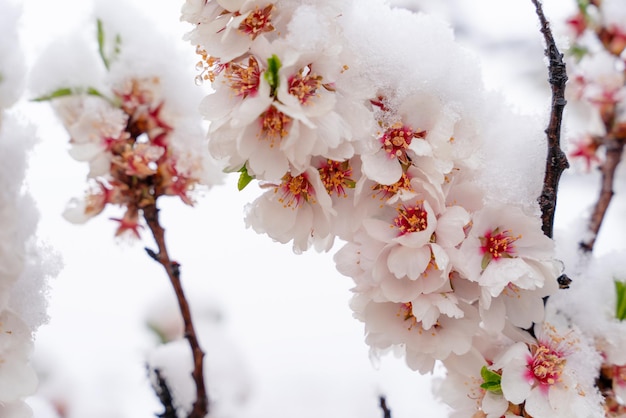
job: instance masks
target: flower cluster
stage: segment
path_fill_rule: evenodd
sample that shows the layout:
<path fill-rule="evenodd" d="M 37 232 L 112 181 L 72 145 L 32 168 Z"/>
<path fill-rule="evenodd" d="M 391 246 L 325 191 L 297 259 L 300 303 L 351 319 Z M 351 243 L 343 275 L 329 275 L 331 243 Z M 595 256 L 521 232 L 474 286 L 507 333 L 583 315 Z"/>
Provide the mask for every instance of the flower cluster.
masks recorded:
<path fill-rule="evenodd" d="M 240 171 L 240 188 L 255 178 L 265 192 L 246 208 L 247 225 L 281 243 L 291 242 L 295 252 L 331 249 L 336 237 L 347 243 L 334 255 L 338 271 L 354 280 L 352 307 L 355 317 L 364 323 L 367 343 L 375 355 L 391 350 L 403 352 L 408 366 L 425 374 L 440 360 L 451 373 L 442 395 L 453 406 L 448 394 L 472 398 L 472 404 L 460 416 L 589 417 L 601 407 L 592 380 L 575 372 L 578 363 L 569 356 L 587 351 L 569 328 L 545 325 L 532 326 L 544 320 L 544 298 L 555 293 L 561 265 L 555 261 L 553 241 L 542 234 L 534 194 L 514 202 L 499 195 L 493 178 L 485 179 L 485 149 L 514 135 L 509 131 L 487 130 L 489 122 L 510 116 L 503 110 L 493 111 L 492 98 L 482 90 L 476 63 L 454 40 L 450 30 L 430 17 L 392 8 L 378 0 L 319 2 L 292 0 L 188 0 L 183 7 L 182 18 L 196 26 L 187 36 L 200 55 L 198 82 L 210 82 L 215 92 L 204 98 L 200 109 L 209 122 L 210 150 L 215 157 L 225 160 L 230 171 Z M 399 45 L 411 45 L 410 53 Z M 583 402 L 587 409 L 575 409 Z M 469 378 L 475 385 L 464 385 Z"/>
<path fill-rule="evenodd" d="M 573 40 L 570 50 L 570 62 L 574 75 L 572 102 L 583 117 L 578 118 L 582 123 L 577 128 L 581 133 L 574 141 L 572 156 L 583 158 L 587 168 L 597 165 L 602 176 L 601 189 L 589 222 L 589 232 L 580 244 L 581 249 L 587 253 L 577 272 L 571 298 L 578 302 L 575 309 L 560 297 L 553 302 L 564 312 L 592 339 L 596 348 L 602 355 L 602 363 L 598 368 L 598 386 L 605 398 L 606 417 L 620 417 L 626 415 L 626 396 L 623 370 L 626 365 L 623 349 L 626 339 L 626 329 L 623 323 L 625 318 L 626 288 L 624 284 L 623 265 L 616 264 L 624 257 L 616 253 L 595 260 L 591 255 L 613 194 L 614 185 L 619 174 L 617 168 L 623 157 L 623 150 L 626 143 L 626 51 L 626 10 L 622 2 L 610 0 L 597 1 L 579 1 L 577 13 L 567 21 Z"/>
<path fill-rule="evenodd" d="M 580 118 L 585 123 L 578 128 L 583 131 L 573 139 L 572 156 L 583 160 L 587 169 L 602 162 L 604 150 L 624 142 L 626 135 L 626 114 L 623 109 L 626 104 L 626 78 L 625 74 L 626 46 L 626 15 L 622 2 L 613 0 L 579 1 L 578 12 L 566 22 L 573 38 L 573 43 L 570 49 L 572 74 L 571 98 L 574 105 L 578 107 Z"/>
<path fill-rule="evenodd" d="M 90 85 L 64 86 L 35 100 L 52 100 L 55 110 L 70 136 L 70 155 L 76 160 L 88 163 L 90 187 L 85 197 L 71 201 L 64 215 L 71 222 L 82 223 L 102 212 L 107 205 L 117 205 L 124 209 L 123 215 L 112 219 L 118 223 L 116 234 L 140 237 L 142 209 L 155 204 L 160 196 L 176 196 L 189 205 L 193 204 L 193 191 L 200 183 L 209 186 L 220 180 L 219 170 L 207 152 L 199 117 L 188 104 L 181 108 L 180 103 L 193 96 L 193 82 L 186 86 L 173 78 L 157 60 L 153 59 L 153 67 L 147 68 L 144 57 L 131 47 L 127 54 L 121 46 L 121 35 L 111 39 L 112 48 L 107 48 L 103 22 L 98 20 L 99 54 L 105 71 L 96 88 Z M 132 38 L 125 46 L 134 42 Z"/>

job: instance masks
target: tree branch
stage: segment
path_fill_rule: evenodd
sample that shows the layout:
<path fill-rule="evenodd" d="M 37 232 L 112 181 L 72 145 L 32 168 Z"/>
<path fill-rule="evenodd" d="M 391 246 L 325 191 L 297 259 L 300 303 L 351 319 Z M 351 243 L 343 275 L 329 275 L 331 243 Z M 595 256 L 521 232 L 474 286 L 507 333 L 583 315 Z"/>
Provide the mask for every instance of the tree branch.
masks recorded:
<path fill-rule="evenodd" d="M 159 222 L 157 204 L 151 204 L 143 208 L 143 215 L 153 235 L 158 247 L 158 253 L 146 248 L 147 253 L 156 261 L 160 263 L 165 269 L 176 294 L 179 306 L 184 323 L 185 338 L 188 340 L 192 351 L 194 366 L 192 374 L 196 387 L 196 401 L 194 402 L 192 411 L 189 413 L 188 418 L 203 418 L 208 414 L 209 406 L 208 398 L 205 387 L 203 371 L 203 365 L 204 353 L 199 344 L 193 324 L 189 305 L 184 293 L 181 283 L 180 276 L 180 266 L 176 261 L 171 261 L 167 251 L 164 237 L 165 231 Z"/>
<path fill-rule="evenodd" d="M 624 147 L 624 140 L 620 138 L 608 137 L 603 141 L 606 151 L 606 158 L 600 169 L 602 173 L 602 183 L 600 193 L 589 222 L 589 229 L 590 235 L 588 239 L 580 242 L 580 248 L 584 251 L 589 253 L 593 251 L 594 245 L 596 240 L 608 207 L 614 195 L 613 187 L 616 170 L 622 158 Z"/>
<path fill-rule="evenodd" d="M 548 150 L 546 162 L 546 167 L 542 192 L 538 200 L 542 213 L 542 229 L 545 235 L 551 238 L 553 237 L 553 228 L 557 197 L 558 185 L 562 172 L 569 167 L 567 158 L 560 146 L 561 126 L 563 111 L 566 104 L 565 95 L 565 87 L 567 80 L 566 66 L 563 60 L 563 55 L 559 52 L 551 32 L 548 21 L 545 17 L 540 0 L 532 0 L 541 24 L 541 32 L 543 33 L 546 45 L 545 54 L 549 61 L 549 81 L 552 92 L 552 99 L 550 119 L 546 132 L 548 143 Z"/>
<path fill-rule="evenodd" d="M 391 411 L 388 407 L 387 405 L 385 396 L 381 396 L 383 395 L 379 396 L 379 405 L 383 412 L 383 418 L 391 418 Z"/>
<path fill-rule="evenodd" d="M 166 381 L 162 376 L 159 369 L 154 369 L 153 371 L 155 375 L 156 380 L 153 384 L 154 389 L 161 403 L 164 407 L 164 412 L 155 416 L 162 418 L 177 418 L 177 413 L 173 403 L 173 398 L 170 391 Z"/>

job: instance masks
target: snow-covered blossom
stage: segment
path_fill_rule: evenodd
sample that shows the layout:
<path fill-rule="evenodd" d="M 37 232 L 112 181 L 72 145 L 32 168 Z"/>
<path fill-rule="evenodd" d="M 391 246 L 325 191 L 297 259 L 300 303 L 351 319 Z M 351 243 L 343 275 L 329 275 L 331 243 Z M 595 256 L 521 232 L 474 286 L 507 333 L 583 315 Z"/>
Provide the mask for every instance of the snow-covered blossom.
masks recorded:
<path fill-rule="evenodd" d="M 160 63 L 163 52 L 146 56 L 143 47 L 150 48 L 143 39 L 122 25 L 117 36 L 107 36 L 109 26 L 116 28 L 115 19 L 97 21 L 102 33 L 98 39 L 100 57 L 93 51 L 92 58 L 102 63 L 106 70 L 97 85 L 61 86 L 52 78 L 47 82 L 49 87 L 38 100 L 51 100 L 70 137 L 70 154 L 75 160 L 89 162 L 89 188 L 83 200 L 74 199 L 64 214 L 67 219 L 74 222 L 83 222 L 100 213 L 109 204 L 121 206 L 126 211 L 122 216 L 111 218 L 119 223 L 115 234 L 139 237 L 141 229 L 141 210 L 147 206 L 154 204 L 159 196 L 175 196 L 191 206 L 194 201 L 193 191 L 199 186 L 209 186 L 220 181 L 219 168 L 208 154 L 200 123 L 200 117 L 188 103 L 187 96 L 193 97 L 193 85 L 182 87 L 179 74 L 173 73 Z M 153 40 L 161 49 L 167 44 Z M 107 42 L 113 42 L 114 48 L 108 48 Z"/>
<path fill-rule="evenodd" d="M 555 258 L 553 241 L 542 232 L 537 203 L 541 179 L 533 174 L 519 189 L 507 190 L 509 180 L 527 176 L 515 170 L 527 163 L 537 167 L 536 155 L 545 155 L 545 146 L 534 138 L 541 130 L 528 127 L 530 119 L 518 119 L 528 149 L 502 160 L 493 150 L 508 152 L 519 145 L 508 123 L 518 117 L 501 104 L 500 98 L 483 91 L 477 64 L 454 40 L 450 29 L 428 16 L 393 8 L 379 0 L 340 1 L 330 4 L 296 0 L 256 1 L 186 1 L 182 18 L 194 25 L 187 37 L 200 53 L 199 80 L 212 82 L 213 92 L 202 101 L 201 112 L 209 122 L 209 150 L 232 171 L 240 172 L 239 188 L 256 179 L 265 192 L 245 209 L 247 225 L 279 242 L 292 244 L 296 253 L 312 248 L 328 251 L 337 236 L 346 241 L 334 258 L 338 271 L 355 281 L 351 306 L 355 317 L 364 324 L 366 341 L 375 355 L 394 350 L 403 354 L 409 367 L 426 374 L 440 360 L 450 369 L 452 380 L 471 382 L 472 405 L 461 407 L 471 416 L 522 416 L 524 400 L 510 385 L 514 369 L 536 353 L 538 365 L 550 351 L 562 350 L 541 336 L 535 341 L 529 330 L 544 320 L 544 299 L 556 292 L 562 265 Z M 481 366 L 497 379 L 507 379 L 506 391 L 498 393 L 485 389 Z M 575 373 L 567 384 L 589 389 L 587 377 Z M 568 392 L 563 402 L 584 403 L 582 392 Z M 477 350 L 483 340 L 497 343 L 488 356 Z M 470 370 L 456 360 L 477 354 Z M 540 412 L 545 405 L 531 399 L 529 411 Z M 622 86 L 612 75 L 607 80 L 609 88 Z M 389 45 L 411 45 L 411 54 Z M 615 100 L 621 96 L 618 89 L 607 88 Z"/>

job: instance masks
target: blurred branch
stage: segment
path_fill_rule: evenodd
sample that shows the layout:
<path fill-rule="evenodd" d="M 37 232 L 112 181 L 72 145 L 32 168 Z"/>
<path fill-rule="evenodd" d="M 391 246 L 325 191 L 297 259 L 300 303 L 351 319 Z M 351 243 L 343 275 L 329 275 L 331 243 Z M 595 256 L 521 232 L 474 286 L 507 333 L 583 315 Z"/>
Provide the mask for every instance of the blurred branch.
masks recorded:
<path fill-rule="evenodd" d="M 192 350 L 194 369 L 192 374 L 196 387 L 196 401 L 194 402 L 192 411 L 189 413 L 188 418 L 203 418 L 208 414 L 209 406 L 208 398 L 205 387 L 203 371 L 203 363 L 204 353 L 199 344 L 193 324 L 189 305 L 183 290 L 180 278 L 180 266 L 176 261 L 171 261 L 166 248 L 164 236 L 165 232 L 164 228 L 160 225 L 158 217 L 158 210 L 155 203 L 143 207 L 143 215 L 153 235 L 158 247 L 158 254 L 150 249 L 146 248 L 147 253 L 156 261 L 160 263 L 166 271 L 176 294 L 179 306 L 184 323 L 185 337 L 188 341 Z"/>
<path fill-rule="evenodd" d="M 553 36 L 539 0 L 532 0 L 541 24 L 541 29 L 546 45 L 545 54 L 549 61 L 549 81 L 552 92 L 552 99 L 550 120 L 546 131 L 548 143 L 548 151 L 546 161 L 546 167 L 542 192 L 538 200 L 542 213 L 542 229 L 545 235 L 551 238 L 553 237 L 553 228 L 557 197 L 558 185 L 562 172 L 569 167 L 567 158 L 560 146 L 561 126 L 563 111 L 566 104 L 565 95 L 565 87 L 567 80 L 566 66 L 563 60 L 563 55 L 559 51 L 554 40 Z"/>
<path fill-rule="evenodd" d="M 588 254 L 592 252 L 605 216 L 614 194 L 613 185 L 617 168 L 623 156 L 624 144 L 626 140 L 626 124 L 618 119 L 618 99 L 602 103 L 599 107 L 599 114 L 603 122 L 606 135 L 597 138 L 599 145 L 605 149 L 605 159 L 599 168 L 602 174 L 601 189 L 588 224 L 588 234 L 587 239 L 579 243 L 581 249 Z M 601 27 L 596 31 L 596 35 L 603 45 L 606 52 L 614 55 L 619 58 L 624 49 L 622 46 L 617 52 L 612 49 L 610 39 L 603 39 L 602 35 L 610 32 L 607 28 Z"/>
<path fill-rule="evenodd" d="M 166 381 L 162 376 L 159 369 L 154 369 L 153 371 L 156 378 L 156 381 L 153 385 L 155 391 L 161 403 L 165 409 L 163 413 L 155 415 L 158 417 L 161 418 L 177 418 L 177 414 L 176 409 L 173 404 L 173 398 L 170 391 Z"/>
<path fill-rule="evenodd" d="M 592 215 L 589 222 L 589 229 L 590 235 L 587 240 L 581 241 L 579 245 L 582 250 L 589 253 L 593 251 L 594 245 L 607 210 L 614 194 L 613 187 L 616 170 L 622 158 L 624 147 L 624 138 L 607 137 L 603 142 L 606 154 L 605 161 L 600 167 L 602 174 L 602 182 L 600 194 L 594 207 Z"/>
<path fill-rule="evenodd" d="M 381 396 L 383 395 L 379 396 L 379 405 L 383 412 L 383 418 L 391 418 L 391 411 L 388 407 L 387 405 L 385 396 Z"/>

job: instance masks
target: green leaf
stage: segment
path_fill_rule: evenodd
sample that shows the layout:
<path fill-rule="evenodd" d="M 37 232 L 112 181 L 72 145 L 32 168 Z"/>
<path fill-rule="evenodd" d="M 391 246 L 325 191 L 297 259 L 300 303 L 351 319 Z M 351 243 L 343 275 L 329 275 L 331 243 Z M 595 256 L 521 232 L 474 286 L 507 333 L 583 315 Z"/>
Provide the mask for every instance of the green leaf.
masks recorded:
<path fill-rule="evenodd" d="M 502 394 L 501 385 L 501 375 L 489 369 L 484 365 L 481 370 L 481 376 L 483 379 L 484 383 L 481 384 L 480 387 L 486 390 L 496 394 Z"/>
<path fill-rule="evenodd" d="M 491 254 L 489 253 L 485 253 L 481 261 L 481 269 L 484 270 L 485 270 L 493 258 Z"/>
<path fill-rule="evenodd" d="M 112 103 L 112 100 L 107 97 L 100 92 L 96 89 L 91 87 L 83 88 L 79 87 L 77 88 L 63 87 L 65 88 L 60 88 L 51 93 L 47 95 L 39 96 L 31 101 L 38 102 L 49 101 L 58 98 L 79 94 L 85 94 L 100 97 Z"/>
<path fill-rule="evenodd" d="M 274 96 L 279 84 L 279 77 L 278 73 L 281 66 L 280 59 L 274 54 L 268 60 L 268 68 L 264 73 L 264 77 L 270 86 L 271 88 L 271 95 Z"/>
<path fill-rule="evenodd" d="M 621 321 L 626 320 L 626 283 L 622 281 L 615 280 L 616 297 L 617 304 L 616 302 L 616 318 Z"/>
<path fill-rule="evenodd" d="M 113 56 L 114 58 L 118 56 L 120 54 L 121 50 L 121 46 L 122 42 L 121 37 L 118 33 L 115 38 L 114 47 L 114 52 Z"/>
<path fill-rule="evenodd" d="M 102 61 L 108 71 L 111 64 L 117 57 L 120 53 L 122 40 L 120 35 L 116 33 L 113 43 L 113 48 L 108 51 L 112 53 L 107 57 L 106 44 L 106 39 L 103 22 L 99 19 L 97 19 L 97 31 L 98 51 Z"/>
<path fill-rule="evenodd" d="M 245 165 L 239 170 L 240 176 L 238 182 L 238 190 L 241 191 L 255 178 L 251 176 L 250 176 Z"/>
<path fill-rule="evenodd" d="M 579 44 L 574 44 L 568 51 L 570 55 L 574 57 L 577 60 L 575 61 L 579 61 L 589 52 L 588 48 L 585 47 Z"/>
<path fill-rule="evenodd" d="M 490 392 L 498 394 L 502 393 L 501 385 L 500 383 L 492 382 L 485 382 L 480 385 L 480 387 Z"/>
<path fill-rule="evenodd" d="M 75 93 L 74 89 L 70 88 L 61 88 L 57 90 L 47 95 L 41 96 L 40 96 L 34 99 L 32 99 L 32 101 L 39 102 L 51 100 L 53 99 L 71 95 L 75 94 Z"/>
<path fill-rule="evenodd" d="M 586 14 L 587 11 L 586 10 L 589 5 L 590 5 L 590 1 L 588 0 L 577 0 L 578 7 L 579 9 L 582 13 Z"/>
<path fill-rule="evenodd" d="M 105 53 L 105 35 L 102 21 L 99 19 L 97 19 L 97 34 L 98 48 L 99 54 L 107 70 L 109 70 L 110 63 Z"/>

